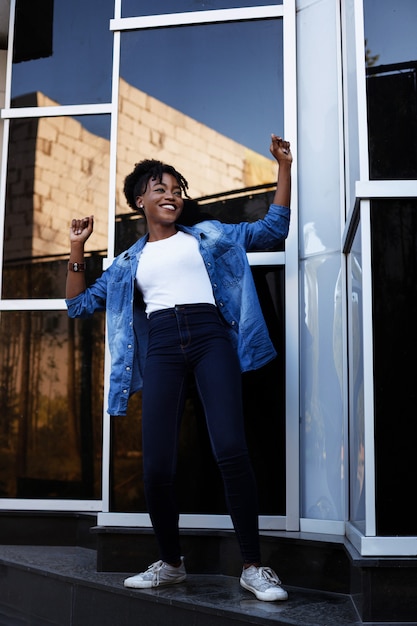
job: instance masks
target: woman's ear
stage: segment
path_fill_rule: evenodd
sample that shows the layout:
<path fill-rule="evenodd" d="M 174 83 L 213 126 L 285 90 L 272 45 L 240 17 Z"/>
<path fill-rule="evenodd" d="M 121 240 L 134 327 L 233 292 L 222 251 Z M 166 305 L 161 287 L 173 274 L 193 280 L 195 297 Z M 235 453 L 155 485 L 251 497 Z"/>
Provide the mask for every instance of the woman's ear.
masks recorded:
<path fill-rule="evenodd" d="M 143 205 L 142 197 L 141 196 L 137 196 L 135 200 L 136 207 L 139 209 L 143 210 L 144 206 Z"/>

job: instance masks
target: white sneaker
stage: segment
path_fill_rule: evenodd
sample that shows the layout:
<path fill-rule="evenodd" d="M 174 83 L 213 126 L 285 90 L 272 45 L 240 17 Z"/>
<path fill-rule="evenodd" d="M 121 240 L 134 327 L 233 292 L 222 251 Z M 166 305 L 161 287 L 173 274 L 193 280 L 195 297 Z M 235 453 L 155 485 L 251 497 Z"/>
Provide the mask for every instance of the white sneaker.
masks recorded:
<path fill-rule="evenodd" d="M 275 572 L 270 567 L 262 567 L 250 566 L 251 567 L 242 570 L 242 574 L 240 580 L 240 585 L 244 588 L 254 593 L 257 599 L 264 601 L 280 601 L 288 599 L 288 593 L 280 586 L 281 582 Z"/>
<path fill-rule="evenodd" d="M 179 567 L 175 567 L 168 564 L 161 560 L 150 565 L 146 571 L 125 579 L 124 584 L 125 587 L 134 588 L 149 588 L 179 583 L 185 580 L 187 576 L 183 560 L 181 556 L 181 564 Z"/>

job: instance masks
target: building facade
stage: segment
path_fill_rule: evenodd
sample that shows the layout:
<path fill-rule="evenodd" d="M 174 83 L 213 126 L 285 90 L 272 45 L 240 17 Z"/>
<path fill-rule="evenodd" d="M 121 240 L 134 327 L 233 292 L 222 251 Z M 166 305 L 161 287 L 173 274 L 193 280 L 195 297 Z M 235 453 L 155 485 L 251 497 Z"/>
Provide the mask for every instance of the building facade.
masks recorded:
<path fill-rule="evenodd" d="M 68 320 L 64 298 L 71 218 L 94 214 L 96 229 L 88 244 L 88 281 L 93 281 L 117 255 L 145 231 L 143 221 L 127 207 L 122 194 L 123 179 L 140 159 L 153 157 L 175 165 L 189 181 L 189 190 L 204 216 L 235 222 L 258 219 L 267 211 L 276 178 L 276 165 L 268 153 L 271 131 L 290 139 L 294 156 L 291 231 L 283 249 L 252 252 L 249 258 L 266 320 L 279 357 L 262 370 L 244 375 L 243 392 L 248 439 L 260 490 L 260 528 L 346 536 L 362 556 L 414 556 L 417 534 L 411 507 L 417 480 L 413 459 L 417 430 L 414 414 L 414 321 L 417 310 L 416 200 L 417 194 L 417 47 L 414 34 L 417 6 L 413 0 L 291 0 L 251 3 L 185 0 L 150 4 L 141 0 L 73 0 L 0 0 L 0 133 L 3 145 L 0 160 L 0 407 L 0 510 L 95 511 L 102 526 L 149 526 L 141 482 L 140 394 L 132 397 L 127 418 L 112 418 L 106 410 L 109 365 L 104 314 L 91 320 Z M 207 439 L 201 407 L 190 380 L 179 459 L 181 523 L 184 528 L 231 528 Z"/>

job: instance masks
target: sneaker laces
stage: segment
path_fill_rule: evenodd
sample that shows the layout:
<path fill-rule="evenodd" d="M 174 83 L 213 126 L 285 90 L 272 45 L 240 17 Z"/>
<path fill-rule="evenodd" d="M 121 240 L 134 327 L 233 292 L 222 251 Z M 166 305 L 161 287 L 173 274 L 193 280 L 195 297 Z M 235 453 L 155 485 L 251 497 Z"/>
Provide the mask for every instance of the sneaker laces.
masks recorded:
<path fill-rule="evenodd" d="M 276 573 L 269 567 L 259 567 L 258 570 L 259 576 L 264 579 L 265 579 L 265 581 L 272 584 L 273 585 L 281 585 L 281 581 L 278 577 Z"/>
<path fill-rule="evenodd" d="M 156 562 L 155 562 L 148 567 L 145 573 L 152 573 L 155 577 L 153 582 L 154 586 L 158 586 L 159 584 L 160 572 L 163 566 L 164 561 L 160 560 Z"/>

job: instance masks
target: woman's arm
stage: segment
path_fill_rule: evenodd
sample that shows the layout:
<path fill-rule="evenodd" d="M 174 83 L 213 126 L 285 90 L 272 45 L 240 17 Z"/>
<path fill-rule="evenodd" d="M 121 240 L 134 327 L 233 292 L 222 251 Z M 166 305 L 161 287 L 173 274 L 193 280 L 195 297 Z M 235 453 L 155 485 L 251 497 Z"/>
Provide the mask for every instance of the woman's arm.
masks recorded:
<path fill-rule="evenodd" d="M 272 133 L 271 140 L 270 151 L 278 163 L 278 171 L 277 186 L 273 202 L 275 204 L 281 205 L 289 208 L 291 200 L 291 167 L 293 159 L 290 148 L 290 143 Z"/>
<path fill-rule="evenodd" d="M 66 284 L 66 299 L 70 299 L 75 297 L 86 290 L 85 276 L 84 269 L 85 269 L 84 250 L 85 243 L 93 232 L 94 220 L 93 216 L 89 216 L 81 219 L 73 219 L 71 223 L 70 232 L 70 254 Z"/>

